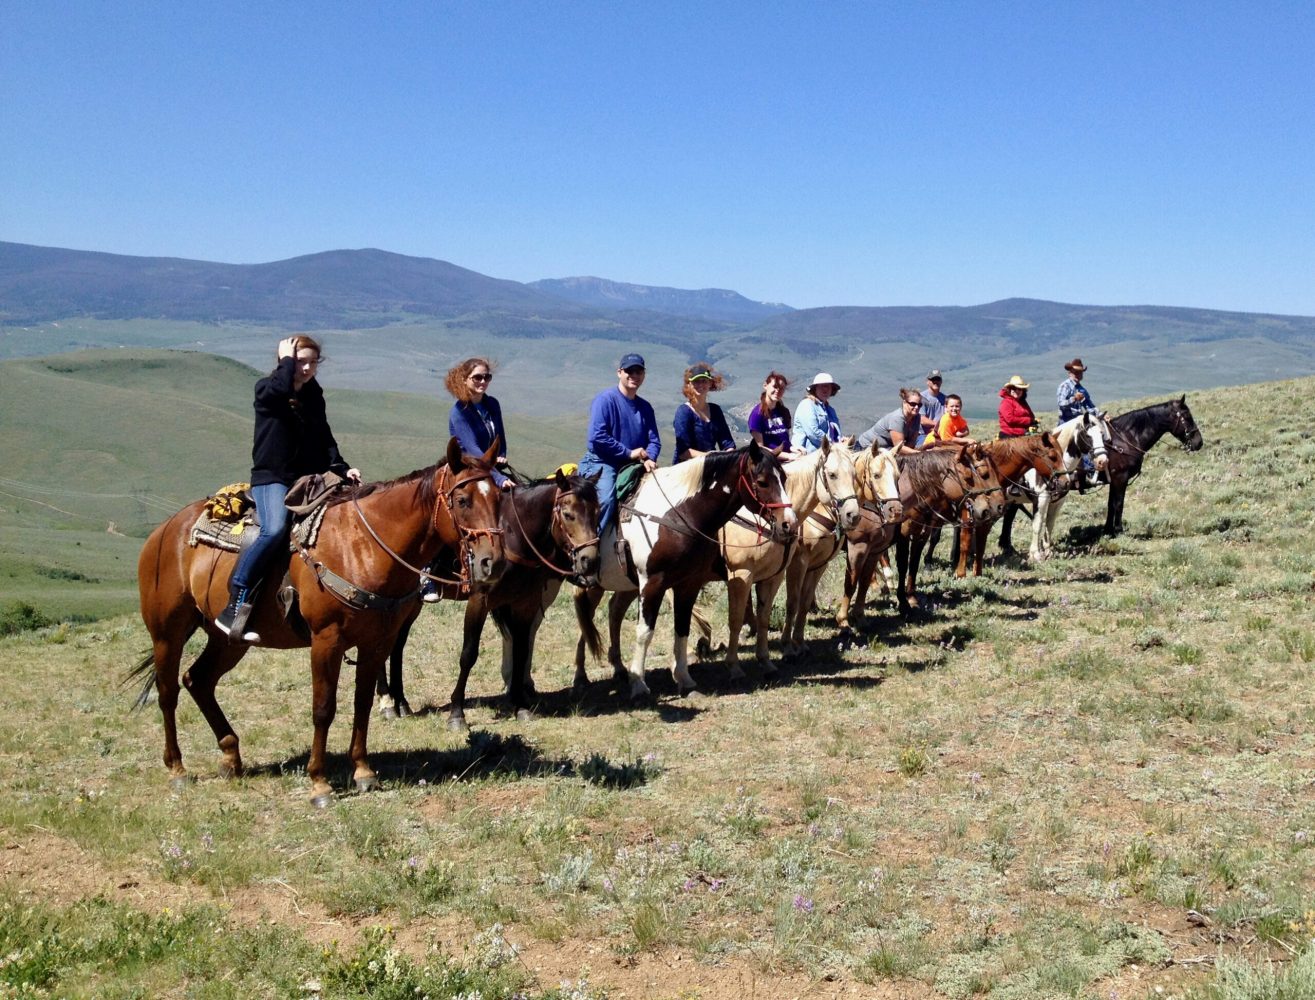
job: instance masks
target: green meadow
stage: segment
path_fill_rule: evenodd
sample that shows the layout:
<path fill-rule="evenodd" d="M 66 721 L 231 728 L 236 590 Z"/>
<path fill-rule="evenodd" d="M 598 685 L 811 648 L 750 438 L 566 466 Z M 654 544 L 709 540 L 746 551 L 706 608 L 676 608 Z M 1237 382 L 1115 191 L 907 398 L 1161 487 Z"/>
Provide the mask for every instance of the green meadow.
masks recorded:
<path fill-rule="evenodd" d="M 337 804 L 313 810 L 304 771 L 311 734 L 306 652 L 254 651 L 221 683 L 220 699 L 241 737 L 248 775 L 223 781 L 209 728 L 185 695 L 179 713 L 182 751 L 195 781 L 178 790 L 167 783 L 158 710 L 133 711 L 124 678 L 148 644 L 132 608 L 135 553 L 161 507 L 241 476 L 249 443 L 249 368 L 202 355 L 184 356 L 184 377 L 152 378 L 147 362 L 178 365 L 178 357 L 138 354 L 120 367 L 101 354 L 0 364 L 0 399 L 8 432 L 0 521 L 2 606 L 20 598 L 52 623 L 0 637 L 0 782 L 0 997 L 745 998 L 749 997 L 1266 999 L 1315 997 L 1315 548 L 1315 443 L 1293 419 L 1315 380 L 1275 382 L 1189 394 L 1206 447 L 1190 455 L 1165 438 L 1128 494 L 1125 536 L 1103 539 L 1104 493 L 1070 498 L 1057 525 L 1055 558 L 1040 565 L 993 559 L 981 579 L 953 580 L 941 561 L 924 576 L 925 613 L 904 621 L 878 599 L 853 646 L 842 653 L 831 619 L 842 581 L 834 565 L 822 585 L 808 653 L 771 684 L 732 685 L 714 660 L 693 666 L 702 693 L 680 699 L 666 669 L 652 671 L 653 704 L 625 705 L 599 663 L 588 691 L 571 692 L 576 626 L 564 598 L 549 610 L 535 658 L 539 716 L 525 723 L 498 713 L 498 641 L 491 627 L 471 685 L 470 734 L 447 732 L 444 711 L 460 644 L 461 605 L 443 603 L 422 613 L 408 650 L 412 719 L 372 723 L 371 752 L 384 789 L 364 796 L 351 792 L 343 689 L 330 743 Z M 436 399 L 332 391 L 330 407 L 346 453 L 382 477 L 428 463 L 446 407 Z M 577 426 L 513 424 L 539 472 L 574 454 Z M 708 587 L 703 607 L 724 642 L 724 593 Z M 650 663 L 669 662 L 670 619 L 660 624 Z"/>

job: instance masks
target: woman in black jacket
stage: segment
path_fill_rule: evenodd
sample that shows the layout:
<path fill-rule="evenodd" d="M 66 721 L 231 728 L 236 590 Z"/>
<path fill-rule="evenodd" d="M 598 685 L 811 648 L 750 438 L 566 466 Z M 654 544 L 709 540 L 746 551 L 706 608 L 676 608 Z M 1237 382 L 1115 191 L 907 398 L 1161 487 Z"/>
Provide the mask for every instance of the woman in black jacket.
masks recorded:
<path fill-rule="evenodd" d="M 321 358 L 320 344 L 305 334 L 284 339 L 279 343 L 276 369 L 256 384 L 254 401 L 255 421 L 252 455 L 251 490 L 260 520 L 260 532 L 252 544 L 241 552 L 230 582 L 230 601 L 215 623 L 228 637 L 246 642 L 260 642 L 259 634 L 246 630 L 253 592 L 260 583 L 270 556 L 287 541 L 289 518 L 284 502 L 291 485 L 303 475 L 331 471 L 359 483 L 361 474 L 343 459 L 326 419 L 323 392 L 315 377 Z"/>

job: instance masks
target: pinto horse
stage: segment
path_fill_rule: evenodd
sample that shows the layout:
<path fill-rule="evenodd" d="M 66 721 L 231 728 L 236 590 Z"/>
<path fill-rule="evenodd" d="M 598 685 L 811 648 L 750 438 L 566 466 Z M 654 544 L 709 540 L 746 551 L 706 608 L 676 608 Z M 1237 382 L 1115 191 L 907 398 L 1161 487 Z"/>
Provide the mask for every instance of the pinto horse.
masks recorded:
<path fill-rule="evenodd" d="M 589 683 L 584 664 L 586 646 L 598 643 L 593 617 L 605 591 L 610 591 L 608 659 L 619 677 L 628 671 L 619 656 L 621 619 L 636 597 L 642 600 L 634 650 L 628 670 L 631 700 L 650 697 L 645 678 L 646 659 L 664 594 L 672 590 L 675 615 L 674 677 L 682 694 L 696 688 L 688 669 L 688 640 L 695 601 L 705 583 L 725 578 L 726 568 L 719 549 L 718 531 L 743 507 L 765 519 L 776 537 L 783 539 L 794 523 L 781 466 L 774 453 L 754 443 L 733 452 L 716 452 L 646 474 L 633 500 L 626 505 L 632 516 L 618 528 L 630 556 L 623 566 L 620 555 L 611 558 L 618 527 L 609 525 L 602 542 L 602 572 L 599 586 L 576 589 L 575 608 L 582 635 L 577 647 L 575 685 L 579 690 Z"/>
<path fill-rule="evenodd" d="M 1057 426 L 1053 433 L 1064 455 L 1062 471 L 1044 483 L 1034 471 L 1025 472 L 1026 487 L 1036 503 L 1032 525 L 1033 537 L 1028 559 L 1035 562 L 1048 558 L 1052 552 L 1054 524 L 1074 481 L 1085 474 L 1082 459 L 1087 456 L 1098 471 L 1104 472 L 1108 470 L 1107 425 L 1104 418 L 1085 412 Z"/>
<path fill-rule="evenodd" d="M 1123 505 L 1128 484 L 1140 474 L 1143 458 L 1165 433 L 1171 433 L 1186 451 L 1195 452 L 1203 447 L 1203 438 L 1183 395 L 1176 399 L 1130 411 L 1109 420 L 1111 435 L 1108 471 L 1110 484 L 1104 533 L 1115 536 L 1123 531 Z"/>
<path fill-rule="evenodd" d="M 1064 469 L 1064 452 L 1057 437 L 1049 431 L 1038 435 L 1012 437 L 986 442 L 983 446 L 996 468 L 1009 505 L 1005 517 L 1014 511 L 1016 504 L 1032 501 L 1035 496 L 1026 478 L 1028 472 L 1034 473 L 1036 482 L 1046 484 Z M 966 577 L 970 548 L 974 576 L 981 576 L 985 549 L 993 520 L 962 524 L 956 541 L 957 559 L 955 577 Z"/>
<path fill-rule="evenodd" d="M 529 700 L 533 693 L 530 677 L 535 640 L 545 612 L 555 599 L 564 579 L 586 585 L 597 580 L 599 558 L 597 477 L 557 474 L 553 478 L 514 488 L 502 502 L 500 515 L 505 557 L 511 566 L 489 589 L 467 594 L 447 583 L 439 589 L 443 600 L 466 600 L 459 678 L 451 696 L 448 729 L 465 730 L 465 694 L 468 676 L 478 658 L 483 627 L 491 613 L 504 641 L 502 666 L 510 709 L 522 720 L 530 717 Z M 377 687 L 381 714 L 388 717 L 410 715 L 403 684 L 403 653 L 410 630 L 422 607 L 417 607 L 397 636 L 386 671 L 381 672 Z"/>
<path fill-rule="evenodd" d="M 462 454 L 456 438 L 450 439 L 445 461 L 389 482 L 368 484 L 328 503 L 316 544 L 291 561 L 289 574 L 309 637 L 287 622 L 278 609 L 275 586 L 258 593 L 251 621 L 266 647 L 311 649 L 313 742 L 307 767 L 314 806 L 325 807 L 334 795 L 324 771 L 328 731 L 336 713 L 339 674 L 345 651 L 355 646 L 357 659 L 350 754 L 359 791 L 377 787 L 379 779 L 367 760 L 367 731 L 376 677 L 400 627 L 419 603 L 418 570 L 445 550 L 457 553 L 466 585 L 476 589 L 491 585 L 503 571 L 503 549 L 498 519 L 500 495 L 490 476 L 498 441 L 480 458 Z M 225 604 L 236 554 L 209 547 L 188 545 L 188 536 L 206 501 L 196 501 L 157 527 L 143 546 L 138 569 L 142 616 L 152 640 L 152 650 L 131 675 L 147 675 L 139 704 L 154 683 L 163 718 L 165 741 L 164 762 L 177 784 L 186 780 L 176 729 L 180 661 L 186 641 L 199 627 L 206 632 L 206 646 L 181 679 L 214 732 L 221 753 L 220 774 L 239 777 L 243 770 L 238 739 L 214 695 L 218 680 L 241 660 L 251 646 L 231 640 L 214 626 L 214 618 Z"/>
<path fill-rule="evenodd" d="M 979 443 L 959 448 L 940 448 L 901 457 L 900 496 L 905 515 L 896 535 L 897 593 L 901 614 L 918 607 L 916 579 L 922 549 L 935 529 L 942 526 L 972 525 L 999 517 L 1003 510 L 1004 496 L 998 473 L 985 450 Z"/>
<path fill-rule="evenodd" d="M 770 525 L 742 511 L 720 533 L 722 555 L 727 567 L 728 617 L 729 638 L 724 662 L 733 680 L 746 677 L 738 661 L 741 628 L 746 620 L 753 620 L 751 590 L 757 596 L 756 631 L 756 658 L 760 671 L 767 676 L 776 673 L 770 658 L 768 636 L 770 612 L 781 582 L 794 583 L 796 588 L 806 587 L 808 567 L 827 560 L 817 552 L 819 545 L 833 541 L 835 528 L 847 532 L 857 526 L 860 515 L 853 460 L 847 445 L 834 445 L 825 437 L 820 447 L 808 455 L 785 464 L 786 489 L 796 517 L 806 514 L 810 529 L 780 542 L 770 537 Z M 801 600 L 811 604 L 811 592 L 804 597 L 790 589 L 787 607 L 797 606 Z M 782 639 L 789 642 L 788 624 Z"/>
<path fill-rule="evenodd" d="M 846 536 L 846 568 L 843 598 L 837 612 L 837 624 L 844 643 L 851 636 L 850 613 L 862 615 L 868 589 L 879 567 L 885 572 L 889 571 L 888 559 L 882 567 L 882 558 L 894 542 L 897 528 L 904 517 L 904 509 L 900 497 L 898 464 L 893 448 L 880 450 L 874 442 L 872 448 L 861 453 L 856 462 L 856 479 L 861 505 L 860 524 Z M 883 587 L 889 588 L 883 579 Z"/>

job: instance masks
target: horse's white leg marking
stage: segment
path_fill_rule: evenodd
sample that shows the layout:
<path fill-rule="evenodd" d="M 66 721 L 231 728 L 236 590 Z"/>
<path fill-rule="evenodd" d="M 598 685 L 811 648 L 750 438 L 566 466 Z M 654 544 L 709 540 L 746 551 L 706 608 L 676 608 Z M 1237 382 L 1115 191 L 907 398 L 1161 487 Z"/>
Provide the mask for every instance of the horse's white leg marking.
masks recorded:
<path fill-rule="evenodd" d="M 674 639 L 674 658 L 673 675 L 680 691 L 688 691 L 697 687 L 689 672 L 687 651 L 688 643 L 688 637 L 677 634 Z"/>

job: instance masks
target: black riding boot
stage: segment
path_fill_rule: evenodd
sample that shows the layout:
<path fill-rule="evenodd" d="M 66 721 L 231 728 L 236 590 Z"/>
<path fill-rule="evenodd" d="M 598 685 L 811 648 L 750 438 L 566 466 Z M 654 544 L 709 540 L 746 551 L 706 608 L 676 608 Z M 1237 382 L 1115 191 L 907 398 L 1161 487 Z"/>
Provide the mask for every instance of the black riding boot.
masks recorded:
<path fill-rule="evenodd" d="M 247 623 L 253 608 L 252 601 L 252 589 L 230 584 L 230 599 L 228 604 L 216 619 L 216 627 L 234 641 L 253 643 L 261 641 L 259 634 L 247 628 Z"/>

